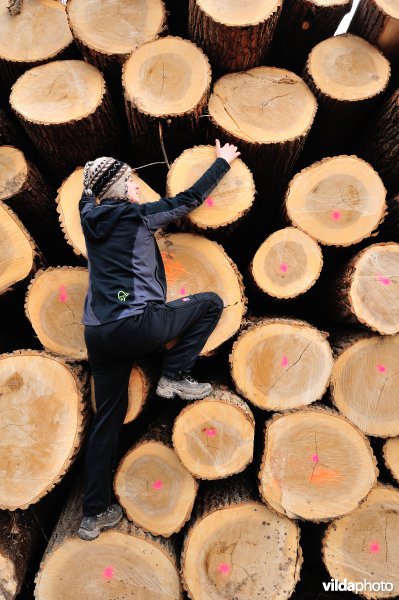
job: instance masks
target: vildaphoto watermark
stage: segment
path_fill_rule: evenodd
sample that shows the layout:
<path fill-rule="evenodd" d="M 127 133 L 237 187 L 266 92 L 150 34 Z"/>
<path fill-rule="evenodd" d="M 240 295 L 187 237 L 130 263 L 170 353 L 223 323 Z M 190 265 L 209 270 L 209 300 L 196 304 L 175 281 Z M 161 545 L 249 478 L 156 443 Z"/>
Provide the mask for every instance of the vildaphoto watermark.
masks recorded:
<path fill-rule="evenodd" d="M 386 591 L 390 592 L 393 591 L 394 587 L 393 583 L 388 581 L 371 582 L 364 579 L 361 581 L 348 581 L 346 577 L 345 579 L 341 581 L 336 579 L 332 579 L 328 582 L 322 582 L 325 591 L 352 591 L 356 593 L 361 592 L 366 590 L 378 592 L 381 591 Z"/>

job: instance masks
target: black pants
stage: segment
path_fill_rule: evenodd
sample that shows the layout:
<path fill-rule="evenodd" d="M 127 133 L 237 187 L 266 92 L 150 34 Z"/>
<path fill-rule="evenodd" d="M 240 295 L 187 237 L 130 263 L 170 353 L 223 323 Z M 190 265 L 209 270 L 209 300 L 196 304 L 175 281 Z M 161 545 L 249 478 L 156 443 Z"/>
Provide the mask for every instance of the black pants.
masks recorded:
<path fill-rule="evenodd" d="M 190 372 L 200 352 L 217 323 L 223 310 L 223 302 L 220 296 L 213 292 L 202 292 L 165 303 L 148 302 L 143 313 L 98 326 L 85 326 L 84 332 L 88 353 L 88 359 L 93 373 L 96 405 L 96 412 L 88 438 L 85 455 L 84 480 L 83 515 L 94 515 L 106 509 L 108 505 L 115 501 L 113 490 L 113 473 L 116 467 L 115 463 L 119 432 L 124 422 L 128 405 L 128 384 L 131 370 L 135 359 L 163 346 L 167 342 L 180 335 L 180 340 L 163 354 L 161 375 L 174 376 L 181 372 Z"/>

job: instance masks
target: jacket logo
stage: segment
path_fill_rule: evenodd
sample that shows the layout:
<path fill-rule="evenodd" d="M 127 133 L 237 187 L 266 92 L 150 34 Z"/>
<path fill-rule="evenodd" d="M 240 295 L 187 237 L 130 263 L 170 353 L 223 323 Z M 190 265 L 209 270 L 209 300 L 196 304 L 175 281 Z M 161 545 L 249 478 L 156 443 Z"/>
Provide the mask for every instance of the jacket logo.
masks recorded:
<path fill-rule="evenodd" d="M 130 294 L 122 290 L 118 291 L 118 299 L 122 301 L 125 301 L 126 299 Z"/>

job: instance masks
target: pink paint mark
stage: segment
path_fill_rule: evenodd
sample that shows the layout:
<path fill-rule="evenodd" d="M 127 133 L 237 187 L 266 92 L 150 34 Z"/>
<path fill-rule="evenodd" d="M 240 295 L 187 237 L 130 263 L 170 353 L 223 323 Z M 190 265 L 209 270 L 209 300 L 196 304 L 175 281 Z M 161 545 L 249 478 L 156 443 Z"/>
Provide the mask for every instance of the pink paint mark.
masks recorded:
<path fill-rule="evenodd" d="M 286 263 L 281 263 L 280 267 L 280 271 L 283 272 L 287 272 L 288 268 L 288 264 Z"/>
<path fill-rule="evenodd" d="M 214 202 L 213 198 L 210 195 L 206 200 L 207 207 L 208 206 L 213 206 Z"/>
<path fill-rule="evenodd" d="M 384 285 L 389 285 L 391 282 L 390 278 L 382 276 L 383 275 L 378 275 L 378 280 Z"/>
<path fill-rule="evenodd" d="M 374 553 L 378 553 L 380 550 L 380 544 L 377 542 L 371 542 L 370 545 L 370 552 Z"/>
<path fill-rule="evenodd" d="M 387 369 L 386 368 L 384 365 L 378 363 L 377 366 L 378 371 L 384 373 L 382 372 L 386 372 Z"/>
<path fill-rule="evenodd" d="M 316 463 L 319 461 L 319 457 L 317 453 L 316 453 L 312 455 L 312 460 L 315 464 Z"/>
<path fill-rule="evenodd" d="M 183 286 L 180 290 L 180 294 L 184 296 L 185 294 L 186 296 L 186 288 L 184 287 Z"/>
<path fill-rule="evenodd" d="M 112 578 L 114 574 L 114 570 L 112 566 L 107 566 L 103 571 L 103 577 L 107 579 L 111 579 Z"/>
<path fill-rule="evenodd" d="M 210 436 L 215 436 L 216 434 L 216 428 L 205 428 L 204 430 L 207 435 Z"/>
<path fill-rule="evenodd" d="M 230 570 L 230 566 L 226 563 L 220 563 L 218 566 L 218 571 L 221 573 L 228 573 Z"/>
<path fill-rule="evenodd" d="M 67 298 L 67 296 L 66 289 L 64 285 L 60 285 L 59 288 L 59 300 L 62 302 L 66 302 Z"/>
<path fill-rule="evenodd" d="M 286 366 L 288 365 L 288 359 L 284 353 L 281 361 L 281 366 L 285 367 Z"/>
<path fill-rule="evenodd" d="M 152 487 L 154 489 L 160 489 L 163 485 L 163 484 L 162 480 L 157 480 L 153 482 Z"/>
<path fill-rule="evenodd" d="M 342 215 L 340 211 L 336 210 L 331 213 L 331 218 L 336 221 L 338 221 L 341 217 Z"/>

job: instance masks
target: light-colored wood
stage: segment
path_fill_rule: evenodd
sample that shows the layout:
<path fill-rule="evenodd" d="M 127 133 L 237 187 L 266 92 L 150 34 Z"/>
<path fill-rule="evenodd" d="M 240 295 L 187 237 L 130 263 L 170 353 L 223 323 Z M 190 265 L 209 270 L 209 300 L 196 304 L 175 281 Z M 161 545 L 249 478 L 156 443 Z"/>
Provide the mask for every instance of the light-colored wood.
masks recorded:
<path fill-rule="evenodd" d="M 2 470 L 0 502 L 0 509 L 5 510 L 23 509 L 36 502 L 52 489 L 70 467 L 80 449 L 84 437 L 89 414 L 86 398 L 86 380 L 82 378 L 84 374 L 78 366 L 69 366 L 61 359 L 38 350 L 19 350 L 0 355 L 0 383 L 2 402 L 0 422 L 1 433 L 0 450 Z"/>
<path fill-rule="evenodd" d="M 339 355 L 334 364 L 331 379 L 331 393 L 334 404 L 348 419 L 368 435 L 383 437 L 399 436 L 399 375 L 397 367 L 399 360 L 399 335 L 387 336 L 373 335 L 365 339 L 361 339 L 350 345 Z"/>
<path fill-rule="evenodd" d="M 177 416 L 174 424 L 172 441 L 176 453 L 187 469 L 195 476 L 202 479 L 219 479 L 243 471 L 248 464 L 252 462 L 255 425 L 255 421 L 252 413 L 247 404 L 240 398 L 234 394 L 225 386 L 214 386 L 212 394 L 204 399 L 189 403 Z"/>
<path fill-rule="evenodd" d="M 322 522 L 352 512 L 375 484 L 378 475 L 377 462 L 367 437 L 344 417 L 336 411 L 319 406 L 288 412 L 283 415 L 276 414 L 264 425 L 265 444 L 261 467 L 259 471 L 259 491 L 263 498 L 272 509 L 291 518 Z"/>
<path fill-rule="evenodd" d="M 129 520 L 153 534 L 169 537 L 174 533 L 179 531 L 190 518 L 191 513 L 198 488 L 198 483 L 187 468 L 183 465 L 174 451 L 171 440 L 172 430 L 172 422 L 166 420 L 159 424 L 152 424 L 145 433 L 130 449 L 120 461 L 114 479 L 114 490 L 119 502 L 124 509 Z"/>
<path fill-rule="evenodd" d="M 61 356 L 78 360 L 87 360 L 87 349 L 84 338 L 84 325 L 80 323 L 83 316 L 83 308 L 88 286 L 89 277 L 87 268 L 82 267 L 51 267 L 45 270 L 40 269 L 32 280 L 28 288 L 25 299 L 25 313 L 44 348 Z"/>
<path fill-rule="evenodd" d="M 188 233 L 180 233 L 170 234 L 162 232 L 156 235 L 157 242 L 162 256 L 167 283 L 167 302 L 172 301 L 191 294 L 210 291 L 218 293 L 224 301 L 224 309 L 216 326 L 208 338 L 200 353 L 201 357 L 213 354 L 219 347 L 236 333 L 247 310 L 247 300 L 245 295 L 242 277 L 235 264 L 228 256 L 221 245 L 200 235 Z M 171 347 L 178 338 L 174 338 L 167 343 L 166 348 Z"/>
<path fill-rule="evenodd" d="M 10 87 L 23 72 L 42 63 L 61 58 L 65 51 L 72 47 L 73 39 L 67 20 L 64 6 L 59 2 L 48 0 L 24 0 L 23 9 L 17 18 L 9 14 L 7 7 L 9 0 L 0 0 L 0 78 L 3 84 Z"/>
<path fill-rule="evenodd" d="M 386 209 L 386 190 L 378 173 L 366 162 L 356 156 L 341 155 L 326 158 L 313 164 L 296 174 L 290 183 L 285 198 L 286 213 L 290 221 L 322 244 L 338 246 L 348 246 L 358 242 L 370 235 L 384 218 Z"/>
<path fill-rule="evenodd" d="M 265 64 L 269 49 L 281 10 L 282 0 L 251 0 L 245 3 L 234 0 L 223 2 L 219 0 L 189 0 L 189 8 L 188 29 L 190 38 L 202 48 L 209 58 L 213 68 L 219 73 L 234 72 Z"/>
<path fill-rule="evenodd" d="M 321 398 L 327 388 L 333 364 L 332 351 L 327 339 L 327 334 L 300 320 L 276 318 L 254 318 L 252 323 L 241 331 L 234 343 L 229 358 L 231 375 L 238 392 L 254 404 L 263 409 L 281 411 L 304 406 Z"/>
<path fill-rule="evenodd" d="M 282 299 L 292 298 L 304 293 L 315 283 L 319 276 L 323 265 L 323 257 L 320 247 L 317 242 L 304 232 L 294 227 L 286 227 L 273 233 L 261 244 L 249 266 L 249 273 L 258 288 L 271 297 Z"/>
<path fill-rule="evenodd" d="M 66 241 L 72 248 L 76 255 L 80 255 L 87 259 L 87 252 L 85 240 L 81 224 L 79 210 L 79 204 L 83 191 L 83 167 L 78 167 L 74 172 L 65 179 L 58 190 L 58 194 L 56 199 L 60 225 Z M 139 203 L 158 201 L 159 195 L 137 175 L 137 172 L 132 172 L 132 178 L 135 183 L 139 185 Z"/>
<path fill-rule="evenodd" d="M 383 447 L 383 456 L 385 463 L 387 467 L 391 472 L 396 481 L 399 482 L 399 437 L 395 437 L 393 438 L 389 438 L 385 443 Z"/>
<path fill-rule="evenodd" d="M 331 577 L 341 581 L 346 579 L 350 582 L 362 582 L 366 579 L 368 587 L 360 594 L 367 598 L 396 598 L 399 585 L 398 555 L 395 551 L 399 526 L 399 490 L 389 485 L 378 484 L 361 504 L 350 514 L 331 523 L 324 534 L 322 550 L 322 558 Z M 392 583 L 393 592 L 381 591 L 381 581 Z"/>
<path fill-rule="evenodd" d="M 393 64 L 398 64 L 399 42 L 399 4 L 398 0 L 360 0 L 356 11 L 350 23 L 349 31 L 366 39 L 372 44 L 378 47 Z"/>
<path fill-rule="evenodd" d="M 184 587 L 192 600 L 212 600 L 226 598 L 239 600 L 258 599 L 289 600 L 299 578 L 303 560 L 301 548 L 299 544 L 300 532 L 298 525 L 289 519 L 277 514 L 255 499 L 250 482 L 236 476 L 216 482 L 202 490 L 195 507 L 195 512 L 184 540 L 181 558 L 181 574 Z"/>
<path fill-rule="evenodd" d="M 10 95 L 10 106 L 20 121 L 42 158 L 57 176 L 64 177 L 66 173 L 96 156 L 105 154 L 109 155 L 119 147 L 118 138 L 120 136 L 119 123 L 101 71 L 84 60 L 57 60 L 33 68 L 27 71 L 15 82 Z"/>
<path fill-rule="evenodd" d="M 111 529 L 102 531 L 98 538 L 89 542 L 79 539 L 77 532 L 82 516 L 82 477 L 71 492 L 64 506 L 58 522 L 55 527 L 35 578 L 35 600 L 49 600 L 69 598 L 73 589 L 74 600 L 84 600 L 91 598 L 122 598 L 146 600 L 183 600 L 182 588 L 179 579 L 176 540 L 152 536 L 124 518 Z"/>

